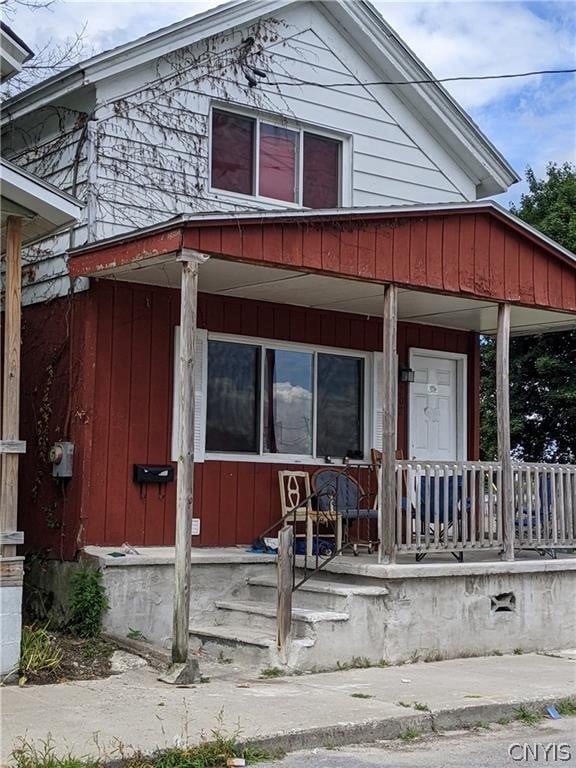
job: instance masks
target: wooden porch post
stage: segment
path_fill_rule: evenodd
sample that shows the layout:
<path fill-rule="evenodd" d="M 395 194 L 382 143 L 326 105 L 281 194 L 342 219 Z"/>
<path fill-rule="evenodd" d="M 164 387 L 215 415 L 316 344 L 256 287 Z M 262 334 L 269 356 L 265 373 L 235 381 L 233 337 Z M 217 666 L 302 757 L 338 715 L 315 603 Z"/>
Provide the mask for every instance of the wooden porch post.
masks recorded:
<path fill-rule="evenodd" d="M 396 558 L 396 532 L 395 525 L 396 493 L 396 477 L 397 413 L 397 373 L 396 369 L 397 349 L 397 287 L 391 284 L 385 287 L 383 317 L 383 381 L 382 404 L 382 474 L 380 488 L 380 561 L 386 563 L 394 563 Z"/>
<path fill-rule="evenodd" d="M 192 682 L 198 674 L 197 660 L 190 662 L 188 658 L 191 575 L 191 545 L 193 506 L 194 460 L 194 354 L 196 330 L 198 267 L 207 257 L 192 251 L 183 250 L 177 259 L 182 263 L 181 284 L 180 333 L 180 353 L 179 362 L 180 380 L 179 403 L 179 444 L 177 471 L 176 530 L 175 537 L 175 584 L 173 620 L 172 666 L 167 676 L 162 678 L 165 682 L 178 683 Z"/>
<path fill-rule="evenodd" d="M 509 379 L 509 349 L 511 304 L 499 304 L 498 314 L 496 378 L 497 386 L 497 422 L 498 456 L 502 471 L 502 498 L 503 522 L 504 559 L 508 561 L 514 561 L 514 538 L 515 532 L 512 466 L 511 455 L 510 420 Z"/>
<path fill-rule="evenodd" d="M 5 297 L 4 305 L 5 315 L 4 361 L 2 418 L 2 430 L 0 446 L 1 465 L 0 510 L 0 532 L 3 542 L 9 540 L 9 535 L 15 543 L 21 543 L 21 537 L 16 536 L 17 524 L 18 489 L 18 466 L 19 454 L 24 452 L 25 444 L 18 439 L 20 408 L 21 309 L 21 263 L 22 221 L 20 217 L 8 216 L 7 221 L 6 248 Z M 14 557 L 16 553 L 16 544 L 8 543 L 2 545 L 2 556 L 7 557 Z"/>

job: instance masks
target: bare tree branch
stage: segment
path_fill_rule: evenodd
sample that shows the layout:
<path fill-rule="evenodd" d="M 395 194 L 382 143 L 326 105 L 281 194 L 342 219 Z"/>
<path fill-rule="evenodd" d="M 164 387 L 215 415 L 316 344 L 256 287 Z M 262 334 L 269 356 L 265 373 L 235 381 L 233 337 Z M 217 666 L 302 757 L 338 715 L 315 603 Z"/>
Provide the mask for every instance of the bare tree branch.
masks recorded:
<path fill-rule="evenodd" d="M 50 39 L 38 50 L 34 52 L 34 57 L 24 64 L 20 73 L 4 83 L 0 91 L 2 99 L 8 98 L 30 87 L 39 81 L 70 67 L 82 58 L 89 54 L 86 45 L 86 24 L 72 36 L 61 40 Z M 4 15 L 12 19 L 19 8 L 25 8 L 31 10 L 50 8 L 57 0 L 0 0 L 0 7 Z"/>

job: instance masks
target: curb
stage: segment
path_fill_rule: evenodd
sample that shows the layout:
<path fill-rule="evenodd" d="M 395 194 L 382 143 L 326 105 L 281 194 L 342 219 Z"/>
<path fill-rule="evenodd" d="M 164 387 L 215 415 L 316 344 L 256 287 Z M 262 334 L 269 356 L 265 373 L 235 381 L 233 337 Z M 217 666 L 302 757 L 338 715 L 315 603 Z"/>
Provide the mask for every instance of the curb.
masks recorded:
<path fill-rule="evenodd" d="M 335 747 L 369 743 L 399 738 L 407 729 L 417 730 L 421 734 L 471 728 L 487 723 L 494 723 L 503 718 L 514 720 L 518 709 L 522 707 L 532 712 L 541 714 L 546 707 L 568 697 L 564 694 L 560 696 L 525 700 L 503 703 L 494 703 L 474 705 L 461 708 L 433 711 L 427 714 L 390 717 L 378 720 L 369 720 L 357 723 L 343 723 L 304 730 L 283 732 L 268 736 L 246 739 L 241 742 L 241 746 L 259 747 L 273 754 L 326 747 Z"/>

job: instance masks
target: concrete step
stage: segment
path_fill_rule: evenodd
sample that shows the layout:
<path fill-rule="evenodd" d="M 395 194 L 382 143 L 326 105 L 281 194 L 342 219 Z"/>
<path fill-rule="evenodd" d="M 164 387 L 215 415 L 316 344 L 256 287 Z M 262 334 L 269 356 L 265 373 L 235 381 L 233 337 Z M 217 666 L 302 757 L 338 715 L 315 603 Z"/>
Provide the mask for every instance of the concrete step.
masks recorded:
<path fill-rule="evenodd" d="M 190 649 L 196 651 L 201 650 L 215 659 L 227 659 L 232 658 L 236 664 L 261 669 L 281 666 L 277 651 L 275 634 L 258 629 L 242 626 L 224 625 L 212 626 L 190 625 Z M 290 666 L 296 667 L 298 658 L 314 645 L 314 640 L 310 638 L 302 638 L 293 640 L 291 652 L 293 659 Z"/>
<path fill-rule="evenodd" d="M 389 595 L 389 590 L 383 586 L 355 584 L 313 577 L 298 588 L 293 595 L 293 606 L 300 608 L 307 608 L 319 611 L 346 611 L 351 600 L 355 598 L 380 599 Z M 276 597 L 276 579 L 272 576 L 262 576 L 260 577 L 252 577 L 248 581 L 250 599 L 274 604 Z"/>
<path fill-rule="evenodd" d="M 276 603 L 258 601 L 219 601 L 215 603 L 217 609 L 216 624 L 220 626 L 250 627 L 255 630 L 262 630 L 274 635 L 276 628 Z M 320 624 L 328 624 L 348 621 L 349 613 L 326 610 L 321 610 L 298 607 L 293 607 L 292 614 L 292 633 L 294 638 L 309 637 L 315 638 Z"/>

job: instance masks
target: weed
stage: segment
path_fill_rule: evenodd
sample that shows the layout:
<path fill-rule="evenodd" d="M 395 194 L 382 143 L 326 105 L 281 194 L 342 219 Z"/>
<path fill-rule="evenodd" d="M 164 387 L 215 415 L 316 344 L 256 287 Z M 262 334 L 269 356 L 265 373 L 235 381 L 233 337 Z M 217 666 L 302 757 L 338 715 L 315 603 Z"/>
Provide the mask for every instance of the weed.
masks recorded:
<path fill-rule="evenodd" d="M 100 632 L 103 613 L 108 607 L 108 602 L 102 582 L 102 571 L 83 568 L 74 573 L 71 580 L 70 609 L 70 619 L 69 628 L 73 633 L 86 638 L 99 636 Z"/>
<path fill-rule="evenodd" d="M 412 705 L 403 701 L 396 702 L 398 706 L 406 708 L 411 708 Z"/>
<path fill-rule="evenodd" d="M 572 698 L 565 698 L 558 702 L 556 708 L 559 714 L 563 716 L 576 716 L 576 699 Z"/>
<path fill-rule="evenodd" d="M 371 661 L 366 657 L 357 656 L 359 657 L 353 657 L 350 662 L 344 662 L 336 661 L 336 669 L 339 671 L 344 671 L 352 669 L 357 669 L 379 667 L 386 667 L 390 665 L 386 660 L 382 659 L 380 661 L 374 662 Z"/>
<path fill-rule="evenodd" d="M 407 730 L 400 734 L 399 738 L 404 741 L 408 741 L 416 739 L 420 736 L 419 731 L 414 728 L 408 728 Z"/>
<path fill-rule="evenodd" d="M 118 748 L 123 768 L 206 768 L 226 765 L 227 758 L 242 757 L 248 765 L 282 756 L 267 753 L 257 747 L 238 744 L 239 729 L 229 735 L 219 727 L 211 730 L 211 737 L 194 746 L 181 746 L 159 750 L 148 756 L 136 751 L 128 754 L 122 744 Z M 14 768 L 104 768 L 106 760 L 68 754 L 64 757 L 57 757 L 53 741 L 49 738 L 38 746 L 23 739 L 11 754 Z"/>
<path fill-rule="evenodd" d="M 58 757 L 52 740 L 50 736 L 44 741 L 39 742 L 39 746 L 22 738 L 11 755 L 13 762 L 14 768 L 99 768 L 101 762 L 85 756 L 74 756 L 70 753 L 63 757 Z"/>
<path fill-rule="evenodd" d="M 277 678 L 283 676 L 284 674 L 283 670 L 277 667 L 269 667 L 271 668 L 266 668 L 261 671 L 260 678 Z"/>
<path fill-rule="evenodd" d="M 144 635 L 140 630 L 134 629 L 129 627 L 129 630 L 127 634 L 127 638 L 131 640 L 140 641 L 146 641 L 147 638 Z"/>
<path fill-rule="evenodd" d="M 506 717 L 501 717 L 497 722 L 499 725 L 506 726 L 510 724 L 511 720 L 510 718 Z"/>
<path fill-rule="evenodd" d="M 369 694 L 358 692 L 350 694 L 352 697 L 360 699 L 369 699 L 373 698 L 373 696 Z"/>
<path fill-rule="evenodd" d="M 21 653 L 19 665 L 20 679 L 20 685 L 24 685 L 29 677 L 44 671 L 55 670 L 60 667 L 63 656 L 63 651 L 47 632 L 47 625 L 40 627 L 32 625 L 22 627 Z"/>
<path fill-rule="evenodd" d="M 427 663 L 437 662 L 443 660 L 443 654 L 439 651 L 431 651 L 423 657 L 423 661 Z"/>
<path fill-rule="evenodd" d="M 416 710 L 429 712 L 430 710 L 429 706 L 423 703 L 417 702 L 413 702 L 412 707 Z"/>
<path fill-rule="evenodd" d="M 205 684 L 210 682 L 210 677 L 202 676 L 201 675 L 198 682 L 202 684 Z"/>
<path fill-rule="evenodd" d="M 486 721 L 481 721 L 477 723 L 476 728 L 479 729 L 490 730 L 490 724 Z"/>
<path fill-rule="evenodd" d="M 492 655 L 497 656 L 501 656 L 504 654 L 501 651 L 495 650 L 492 653 Z"/>
<path fill-rule="evenodd" d="M 469 695 L 465 695 L 464 698 L 471 699 L 478 699 L 482 698 L 482 696 L 478 694 L 467 694 Z"/>
<path fill-rule="evenodd" d="M 523 649 L 519 647 L 513 649 L 513 654 L 516 655 L 522 655 L 523 653 Z"/>
<path fill-rule="evenodd" d="M 542 719 L 542 715 L 530 710 L 523 706 L 521 706 L 516 710 L 515 715 L 515 719 L 527 725 L 534 725 Z"/>
<path fill-rule="evenodd" d="M 227 664 L 231 664 L 233 660 L 229 657 L 224 656 L 224 654 L 222 650 L 219 653 L 218 658 L 218 662 L 220 663 Z"/>

